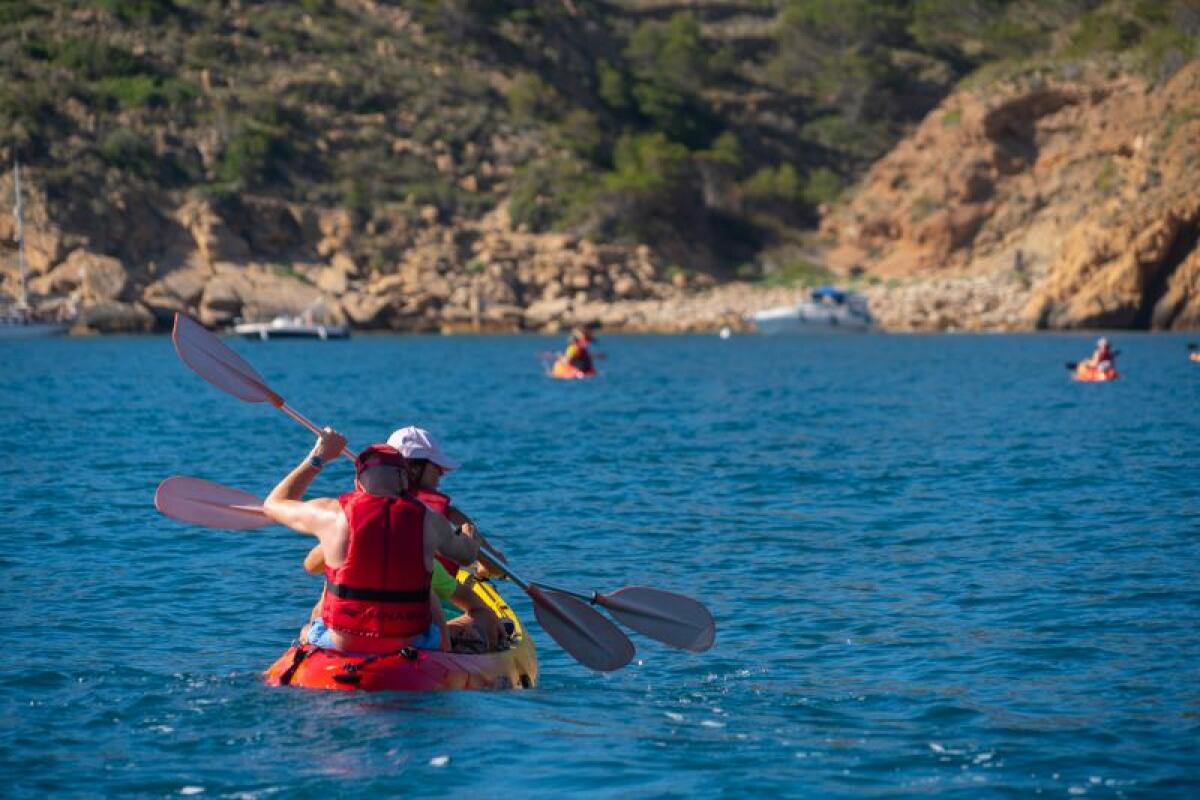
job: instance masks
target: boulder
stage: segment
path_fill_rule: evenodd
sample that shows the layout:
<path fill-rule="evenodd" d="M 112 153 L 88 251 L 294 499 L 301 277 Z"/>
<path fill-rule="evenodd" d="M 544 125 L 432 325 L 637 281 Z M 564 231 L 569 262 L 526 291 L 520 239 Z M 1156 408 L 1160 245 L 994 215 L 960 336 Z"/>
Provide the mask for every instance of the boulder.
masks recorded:
<path fill-rule="evenodd" d="M 152 331 L 155 327 L 156 321 L 154 315 L 145 307 L 139 303 L 125 303 L 114 301 L 101 301 L 82 306 L 74 322 L 73 333 L 139 333 Z"/>

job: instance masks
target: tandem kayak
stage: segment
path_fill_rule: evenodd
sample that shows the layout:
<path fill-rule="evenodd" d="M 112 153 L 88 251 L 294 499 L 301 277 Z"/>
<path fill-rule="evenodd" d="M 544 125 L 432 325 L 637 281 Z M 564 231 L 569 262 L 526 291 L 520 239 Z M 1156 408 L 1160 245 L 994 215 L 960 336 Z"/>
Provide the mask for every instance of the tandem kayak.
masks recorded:
<path fill-rule="evenodd" d="M 573 366 L 568 362 L 563 360 L 559 360 L 554 362 L 549 373 L 550 377 L 558 379 L 568 379 L 566 380 L 594 378 L 597 374 L 596 370 L 584 371 Z"/>
<path fill-rule="evenodd" d="M 344 691 L 434 691 L 464 689 L 532 688 L 537 684 L 538 666 L 535 646 L 526 628 L 496 590 L 487 582 L 474 582 L 474 593 L 504 620 L 508 620 L 513 628 L 509 649 L 490 653 L 468 654 L 406 648 L 399 652 L 380 655 L 351 655 L 310 645 L 293 645 L 267 670 L 264 677 L 268 685 Z"/>
<path fill-rule="evenodd" d="M 1115 380 L 1120 377 L 1116 369 L 1112 367 L 1106 369 L 1102 369 L 1091 367 L 1081 363 L 1074 371 L 1073 377 L 1076 381 L 1087 382 L 1103 382 Z"/>

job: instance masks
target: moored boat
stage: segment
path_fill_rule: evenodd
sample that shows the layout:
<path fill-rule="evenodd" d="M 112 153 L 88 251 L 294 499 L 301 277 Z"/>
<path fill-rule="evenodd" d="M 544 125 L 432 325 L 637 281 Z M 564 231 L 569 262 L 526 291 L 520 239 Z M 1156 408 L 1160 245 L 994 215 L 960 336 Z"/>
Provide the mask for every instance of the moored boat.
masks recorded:
<path fill-rule="evenodd" d="M 267 670 L 264 677 L 269 685 L 343 691 L 438 691 L 464 689 L 532 688 L 537 684 L 538 666 L 535 646 L 527 630 L 513 611 L 490 583 L 477 581 L 472 584 L 475 594 L 512 627 L 508 649 L 487 653 L 475 654 L 422 650 L 407 648 L 395 653 L 368 656 L 352 655 L 308 645 L 293 645 Z M 460 572 L 460 581 L 466 577 Z"/>
<path fill-rule="evenodd" d="M 57 335 L 65 332 L 68 326 L 65 319 L 38 313 L 30 306 L 28 298 L 23 215 L 23 203 L 20 162 L 14 164 L 14 205 L 13 212 L 15 225 L 14 238 L 18 246 L 19 279 L 17 300 L 0 308 L 0 339 L 37 338 Z"/>
<path fill-rule="evenodd" d="M 865 332 L 874 329 L 875 323 L 869 311 L 866 298 L 856 293 L 827 286 L 812 290 L 809 299 L 794 306 L 784 306 L 767 309 L 753 314 L 749 317 L 761 334 L 815 334 Z"/>
<path fill-rule="evenodd" d="M 348 338 L 350 334 L 349 327 L 345 325 L 331 325 L 315 323 L 302 316 L 285 316 L 279 316 L 268 322 L 244 322 L 232 326 L 232 333 L 248 339 L 268 340 L 273 339 L 316 339 L 323 340 Z"/>

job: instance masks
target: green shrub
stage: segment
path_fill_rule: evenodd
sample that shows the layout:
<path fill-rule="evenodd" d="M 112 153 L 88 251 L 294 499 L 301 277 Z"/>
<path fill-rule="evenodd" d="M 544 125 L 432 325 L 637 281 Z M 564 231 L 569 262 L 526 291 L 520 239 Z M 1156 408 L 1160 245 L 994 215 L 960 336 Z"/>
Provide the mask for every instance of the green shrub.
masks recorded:
<path fill-rule="evenodd" d="M 605 60 L 599 60 L 596 64 L 597 95 L 612 110 L 623 111 L 629 107 L 630 101 L 626 79 L 622 72 Z"/>
<path fill-rule="evenodd" d="M 134 55 L 123 49 L 94 39 L 83 39 L 73 38 L 66 40 L 57 47 L 53 54 L 54 62 L 89 80 L 97 80 L 108 77 L 118 77 L 135 75 L 147 70 Z"/>
<path fill-rule="evenodd" d="M 282 176 L 282 163 L 289 150 L 284 128 L 270 122 L 252 118 L 240 121 L 224 148 L 217 171 L 220 181 L 243 190 L 260 186 Z"/>
<path fill-rule="evenodd" d="M 526 72 L 518 75 L 509 88 L 506 97 L 510 111 L 520 120 L 529 121 L 553 119 L 556 115 L 558 96 L 554 89 L 535 74 Z"/>
<path fill-rule="evenodd" d="M 170 16 L 180 11 L 171 0 L 99 0 L 98 6 L 108 11 L 128 23 L 158 24 Z"/>
<path fill-rule="evenodd" d="M 826 167 L 818 167 L 810 172 L 807 178 L 803 192 L 804 200 L 813 205 L 835 201 L 840 195 L 843 187 L 841 178 L 832 170 Z"/>
<path fill-rule="evenodd" d="M 1077 58 L 1100 52 L 1119 52 L 1127 49 L 1139 40 L 1141 28 L 1137 23 L 1104 11 L 1096 11 L 1083 16 L 1071 38 L 1068 54 Z"/>
<path fill-rule="evenodd" d="M 637 135 L 625 134 L 618 139 L 613 154 L 614 170 L 603 178 L 605 187 L 613 192 L 631 192 L 641 194 L 666 194 L 680 188 L 686 178 L 690 163 L 690 154 L 686 147 L 670 140 L 661 132 Z"/>
<path fill-rule="evenodd" d="M 99 155 L 106 163 L 123 171 L 148 178 L 154 175 L 156 171 L 155 156 L 151 144 L 134 131 L 126 128 L 118 128 L 107 134 L 101 141 L 98 147 Z"/>
<path fill-rule="evenodd" d="M 128 76 L 104 78 L 93 85 L 98 96 L 103 99 L 112 101 L 124 108 L 132 108 L 157 105 L 161 105 L 161 97 L 156 79 L 147 75 L 132 75 Z"/>
<path fill-rule="evenodd" d="M 766 287 L 818 286 L 829 283 L 835 278 L 834 274 L 823 266 L 798 257 L 778 269 L 764 275 L 759 283 Z"/>
<path fill-rule="evenodd" d="M 24 0 L 4 0 L 0 5 L 0 26 L 15 24 L 34 17 L 48 16 L 49 12 L 35 4 Z"/>
<path fill-rule="evenodd" d="M 565 115 L 555 129 L 556 136 L 560 144 L 577 156 L 589 162 L 598 163 L 607 155 L 607 141 L 604 131 L 595 115 L 586 109 L 576 108 Z"/>
<path fill-rule="evenodd" d="M 793 166 L 786 163 L 773 167 L 762 167 L 747 179 L 741 182 L 740 187 L 744 195 L 753 200 L 782 202 L 794 204 L 802 202 L 803 198 L 801 178 Z"/>

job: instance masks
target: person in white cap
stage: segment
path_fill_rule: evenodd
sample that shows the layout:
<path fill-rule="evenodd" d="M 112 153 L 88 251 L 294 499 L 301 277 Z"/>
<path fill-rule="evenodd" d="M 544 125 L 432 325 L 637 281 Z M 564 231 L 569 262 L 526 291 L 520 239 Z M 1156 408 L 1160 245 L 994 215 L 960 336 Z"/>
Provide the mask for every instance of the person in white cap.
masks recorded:
<path fill-rule="evenodd" d="M 486 544 L 485 540 L 469 517 L 451 503 L 451 498 L 439 490 L 440 480 L 444 474 L 459 467 L 460 463 L 446 455 L 437 441 L 429 431 L 415 426 L 409 426 L 395 430 L 388 438 L 388 443 L 404 455 L 410 466 L 408 478 L 416 497 L 427 506 L 443 515 L 467 534 Z M 452 606 L 443 609 L 452 615 L 455 607 L 466 613 L 448 622 L 456 647 L 469 646 L 470 640 L 477 637 L 490 646 L 502 635 L 498 618 L 474 595 L 469 578 L 467 583 L 459 583 L 448 600 Z M 461 568 L 469 566 L 440 553 L 438 559 L 450 577 L 456 576 Z M 500 568 L 493 563 L 494 571 L 484 567 L 484 574 L 495 574 Z"/>
<path fill-rule="evenodd" d="M 1111 349 L 1107 338 L 1101 337 L 1097 342 L 1096 347 L 1093 353 L 1085 363 L 1091 368 L 1101 370 L 1107 370 L 1115 368 L 1115 352 Z"/>

